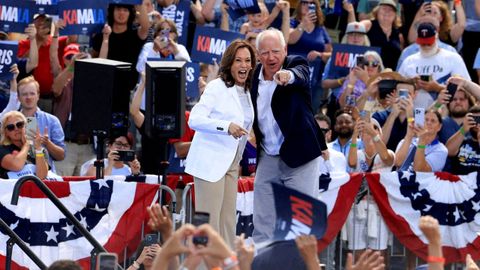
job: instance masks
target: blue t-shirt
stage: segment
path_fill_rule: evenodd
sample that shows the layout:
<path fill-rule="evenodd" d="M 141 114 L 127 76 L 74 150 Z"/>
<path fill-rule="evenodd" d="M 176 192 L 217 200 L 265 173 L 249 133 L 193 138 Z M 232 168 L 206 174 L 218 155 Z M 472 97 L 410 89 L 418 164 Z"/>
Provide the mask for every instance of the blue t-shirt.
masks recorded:
<path fill-rule="evenodd" d="M 291 54 L 300 55 L 306 57 L 310 51 L 315 50 L 321 52 L 325 51 L 325 44 L 330 44 L 331 40 L 324 26 L 316 26 L 312 32 L 308 33 L 304 30 L 299 40 L 294 44 L 288 45 L 288 53 Z M 291 28 L 296 28 L 300 22 L 295 19 L 291 19 L 290 24 Z"/>
<path fill-rule="evenodd" d="M 438 140 L 444 144 L 445 144 L 451 136 L 452 136 L 459 130 L 461 126 L 456 123 L 453 119 L 449 117 L 445 117 L 442 121 L 442 127 L 438 134 Z"/>

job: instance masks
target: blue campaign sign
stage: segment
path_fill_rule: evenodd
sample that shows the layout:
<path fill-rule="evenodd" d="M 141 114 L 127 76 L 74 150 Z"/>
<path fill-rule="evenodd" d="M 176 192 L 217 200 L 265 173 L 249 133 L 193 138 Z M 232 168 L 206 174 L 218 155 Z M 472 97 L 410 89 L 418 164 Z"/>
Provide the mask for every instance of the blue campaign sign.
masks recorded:
<path fill-rule="evenodd" d="M 329 76 L 338 78 L 348 75 L 350 69 L 356 65 L 356 60 L 357 56 L 363 54 L 367 51 L 375 51 L 380 54 L 381 49 L 378 47 L 370 47 L 353 45 L 343 44 L 334 44 L 331 59 L 331 64 Z"/>
<path fill-rule="evenodd" d="M 198 86 L 198 78 L 200 74 L 200 67 L 198 63 L 188 62 L 187 62 L 185 66 L 186 72 L 186 81 L 185 79 L 186 85 L 186 102 L 189 103 L 196 102 L 194 101 L 198 100 L 199 95 Z M 174 60 L 157 57 L 148 57 L 147 60 L 148 62 L 153 61 L 176 61 Z"/>
<path fill-rule="evenodd" d="M 142 0 L 109 0 L 109 3 L 118 4 L 125 4 L 138 5 L 142 4 Z"/>
<path fill-rule="evenodd" d="M 260 9 L 257 0 L 226 0 L 223 2 L 229 6 L 228 13 L 232 20 L 235 20 L 249 13 L 255 14 L 256 13 L 260 13 Z"/>
<path fill-rule="evenodd" d="M 58 15 L 58 8 L 57 3 L 58 5 L 58 0 L 35 0 L 36 6 L 35 4 L 34 14 L 41 14 Z"/>
<path fill-rule="evenodd" d="M 322 239 L 327 227 L 327 205 L 317 199 L 292 189 L 276 183 L 272 183 L 275 204 L 276 220 L 274 231 L 273 241 L 280 241 L 293 240 L 300 235 L 314 235 L 318 239 Z"/>
<path fill-rule="evenodd" d="M 228 32 L 220 30 L 215 28 L 209 27 L 198 27 L 197 25 L 193 42 L 192 55 L 192 59 L 197 62 L 202 62 L 210 64 L 214 64 L 214 60 L 218 63 L 220 63 L 221 58 L 225 50 L 232 41 L 236 39 L 244 39 L 244 35 L 234 32 Z"/>
<path fill-rule="evenodd" d="M 25 0 L 2 0 L 2 4 L 0 4 L 0 31 L 9 32 L 13 32 L 24 33 L 25 29 L 33 20 L 34 11 L 35 5 L 35 1 Z"/>
<path fill-rule="evenodd" d="M 65 0 L 63 1 L 59 1 L 58 5 L 59 17 L 63 19 L 66 25 L 61 31 L 61 35 L 71 35 L 78 34 L 87 35 L 91 33 L 100 33 L 107 20 L 107 12 L 108 4 L 106 1 L 90 0 L 84 0 L 80 1 L 74 0 Z"/>
<path fill-rule="evenodd" d="M 0 81 L 7 81 L 11 79 L 13 75 L 10 71 L 11 66 L 17 62 L 18 41 L 0 41 Z"/>
<path fill-rule="evenodd" d="M 187 46 L 187 40 L 188 26 L 190 10 L 190 1 L 186 0 L 182 0 L 176 5 L 171 5 L 166 8 L 159 8 L 159 12 L 161 13 L 164 18 L 174 21 L 177 29 L 178 35 L 178 43 Z"/>

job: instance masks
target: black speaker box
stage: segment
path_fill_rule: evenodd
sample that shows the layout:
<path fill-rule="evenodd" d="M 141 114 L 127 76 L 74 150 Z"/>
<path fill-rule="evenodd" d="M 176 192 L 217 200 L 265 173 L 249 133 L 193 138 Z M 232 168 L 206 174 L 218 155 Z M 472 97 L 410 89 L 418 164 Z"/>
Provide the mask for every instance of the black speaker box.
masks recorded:
<path fill-rule="evenodd" d="M 180 138 L 184 134 L 185 112 L 185 62 L 181 61 L 150 61 L 146 63 L 146 101 L 145 130 L 147 135 L 153 138 Z"/>
<path fill-rule="evenodd" d="M 129 63 L 97 58 L 91 59 L 77 60 L 75 63 L 72 114 L 72 129 L 75 134 L 86 134 L 90 135 L 92 130 L 103 130 L 109 133 L 115 132 L 119 134 L 123 134 L 127 132 L 128 126 L 130 91 L 127 81 L 131 70 L 131 64 Z"/>

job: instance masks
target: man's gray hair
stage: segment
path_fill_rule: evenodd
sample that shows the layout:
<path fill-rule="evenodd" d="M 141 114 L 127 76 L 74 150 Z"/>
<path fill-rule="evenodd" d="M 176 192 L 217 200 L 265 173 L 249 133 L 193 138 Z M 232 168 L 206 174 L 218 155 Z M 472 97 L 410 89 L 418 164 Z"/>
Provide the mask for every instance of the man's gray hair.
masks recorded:
<path fill-rule="evenodd" d="M 256 42 L 256 49 L 259 50 L 259 46 L 260 44 L 267 35 L 276 35 L 278 39 L 280 42 L 282 48 L 284 48 L 286 46 L 286 42 L 282 32 L 279 30 L 275 28 L 270 27 L 270 28 L 261 32 L 257 35 Z"/>

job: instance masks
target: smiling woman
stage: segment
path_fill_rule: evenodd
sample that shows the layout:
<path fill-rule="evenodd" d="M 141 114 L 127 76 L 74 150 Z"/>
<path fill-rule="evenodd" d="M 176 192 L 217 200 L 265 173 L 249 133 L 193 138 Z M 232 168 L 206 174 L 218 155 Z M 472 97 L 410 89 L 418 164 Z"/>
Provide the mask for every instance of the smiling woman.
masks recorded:
<path fill-rule="evenodd" d="M 246 144 L 248 135 L 253 123 L 254 112 L 250 95 L 252 73 L 256 62 L 254 49 L 248 42 L 241 40 L 235 40 L 227 47 L 220 64 L 219 77 L 208 84 L 199 102 L 192 109 L 188 123 L 190 127 L 196 131 L 190 147 L 186 162 L 186 172 L 194 176 L 196 203 L 196 211 L 210 213 L 210 224 L 217 230 L 230 246 L 233 246 L 236 225 L 236 205 L 237 181 L 239 170 L 239 163 Z"/>

